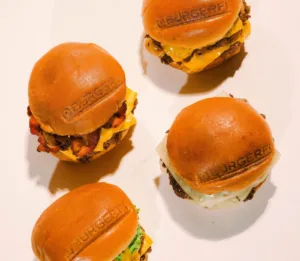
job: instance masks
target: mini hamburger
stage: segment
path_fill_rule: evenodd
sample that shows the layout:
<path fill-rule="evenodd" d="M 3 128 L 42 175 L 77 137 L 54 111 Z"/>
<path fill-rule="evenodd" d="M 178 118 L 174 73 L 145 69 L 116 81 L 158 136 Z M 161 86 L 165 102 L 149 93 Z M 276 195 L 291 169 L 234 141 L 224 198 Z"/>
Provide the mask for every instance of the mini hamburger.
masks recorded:
<path fill-rule="evenodd" d="M 147 50 L 154 55 L 160 58 L 161 62 L 190 74 L 214 68 L 238 53 L 242 50 L 245 40 L 250 34 L 250 24 L 248 20 L 250 16 L 250 7 L 242 0 L 167 0 L 163 1 L 159 0 L 144 0 L 143 11 L 143 21 L 146 34 L 145 39 L 145 45 Z"/>
<path fill-rule="evenodd" d="M 255 193 L 265 182 L 271 168 L 279 157 L 275 149 L 271 131 L 264 117 L 251 107 L 247 101 L 230 97 L 215 97 L 199 101 L 185 108 L 179 113 L 167 134 L 157 149 L 164 170 L 168 173 L 170 182 L 176 195 L 181 198 L 195 201 L 205 208 L 221 208 L 231 206 L 236 203 L 245 202 L 252 199 Z"/>
<path fill-rule="evenodd" d="M 30 118 L 30 130 L 32 134 L 38 136 L 39 145 L 37 151 L 50 153 L 62 160 L 76 162 L 87 162 L 99 157 L 113 148 L 124 138 L 128 131 L 136 122 L 133 112 L 137 104 L 137 94 L 127 87 L 124 71 L 120 65 L 113 57 L 100 47 L 94 44 L 80 43 L 64 43 L 53 48 L 47 53 L 35 64 L 30 77 L 28 90 L 29 100 L 28 114 Z"/>
<path fill-rule="evenodd" d="M 37 258 L 41 261 L 146 261 L 151 250 L 152 241 L 139 223 L 138 219 L 138 211 L 123 191 L 116 186 L 105 183 L 96 183 L 83 186 L 72 191 L 61 197 L 46 209 L 41 215 L 33 228 L 32 237 L 32 248 Z"/>

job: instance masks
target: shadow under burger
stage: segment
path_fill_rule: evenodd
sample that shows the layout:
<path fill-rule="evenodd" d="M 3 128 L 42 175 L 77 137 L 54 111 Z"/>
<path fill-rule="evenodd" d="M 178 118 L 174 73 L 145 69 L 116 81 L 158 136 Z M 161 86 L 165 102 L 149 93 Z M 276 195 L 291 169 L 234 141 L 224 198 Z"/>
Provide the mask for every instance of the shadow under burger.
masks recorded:
<path fill-rule="evenodd" d="M 245 99 L 237 99 L 232 96 L 208 98 L 195 103 L 183 109 L 176 118 L 171 127 L 158 147 L 157 151 L 161 159 L 162 168 L 169 176 L 169 182 L 177 196 L 181 198 L 194 201 L 204 208 L 213 209 L 225 208 L 242 202 L 246 202 L 253 199 L 256 192 L 265 182 L 273 166 L 279 159 L 280 155 L 276 150 L 271 131 L 263 115 L 259 114 Z"/>
<path fill-rule="evenodd" d="M 70 191 L 79 187 L 86 184 L 96 183 L 103 178 L 109 175 L 113 175 L 117 171 L 120 164 L 125 155 L 129 153 L 133 148 L 131 138 L 134 128 L 131 128 L 128 134 L 120 143 L 115 151 L 111 151 L 107 153 L 98 159 L 93 161 L 88 164 L 74 164 L 69 162 L 59 161 L 53 173 L 48 186 L 49 191 L 54 194 L 61 190 L 65 190 L 66 189 Z"/>

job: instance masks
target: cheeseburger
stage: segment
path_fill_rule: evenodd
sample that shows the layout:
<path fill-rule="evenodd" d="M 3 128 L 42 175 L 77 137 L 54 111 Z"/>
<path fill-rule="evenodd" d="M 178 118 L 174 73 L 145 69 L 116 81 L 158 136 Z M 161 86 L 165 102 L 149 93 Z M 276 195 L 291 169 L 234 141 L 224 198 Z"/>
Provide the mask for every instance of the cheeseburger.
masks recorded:
<path fill-rule="evenodd" d="M 151 53 L 160 58 L 161 62 L 190 74 L 213 68 L 221 64 L 241 51 L 244 45 L 244 42 L 250 34 L 250 24 L 248 20 L 250 16 L 250 10 L 245 1 L 241 0 L 163 0 L 144 0 L 143 11 L 143 21 L 146 34 L 145 41 L 146 49 Z"/>
<path fill-rule="evenodd" d="M 56 201 L 43 212 L 34 226 L 31 239 L 33 251 L 40 261 L 130 261 L 146 261 L 151 250 L 152 241 L 138 222 L 138 211 L 123 191 L 116 186 L 105 183 L 96 183 L 83 186 L 72 191 L 62 197 Z"/>
<path fill-rule="evenodd" d="M 162 166 L 169 176 L 170 184 L 178 197 L 195 201 L 206 208 L 223 208 L 241 202 L 245 202 L 252 199 L 255 193 L 267 179 L 270 170 L 278 158 L 271 131 L 264 117 L 251 107 L 247 101 L 230 97 L 215 97 L 202 100 L 183 109 L 176 118 L 157 150 L 162 162 Z"/>
<path fill-rule="evenodd" d="M 38 136 L 39 145 L 37 151 L 50 153 L 62 160 L 77 162 L 87 162 L 99 157 L 116 146 L 126 135 L 130 127 L 137 123 L 133 113 L 137 103 L 137 94 L 127 87 L 124 72 L 121 66 L 113 57 L 100 47 L 94 44 L 78 43 L 64 43 L 53 48 L 47 53 L 35 64 L 30 77 L 28 90 L 29 100 L 28 114 L 30 118 L 30 129 L 31 133 Z"/>

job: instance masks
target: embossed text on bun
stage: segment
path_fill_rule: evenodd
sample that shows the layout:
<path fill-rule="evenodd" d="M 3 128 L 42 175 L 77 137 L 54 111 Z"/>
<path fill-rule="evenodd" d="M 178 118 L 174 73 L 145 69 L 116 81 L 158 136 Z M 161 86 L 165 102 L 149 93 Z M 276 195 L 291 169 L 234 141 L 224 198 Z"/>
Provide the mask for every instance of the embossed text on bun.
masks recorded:
<path fill-rule="evenodd" d="M 120 86 L 121 86 L 122 82 L 118 80 L 112 79 L 114 78 L 109 78 L 108 80 L 104 82 L 99 86 L 96 87 L 91 91 L 87 93 L 83 96 L 64 109 L 63 114 L 63 116 L 66 121 L 70 121 L 74 119 L 76 117 L 82 114 L 89 109 L 94 105 L 102 101 L 103 100 L 110 94 Z"/>
<path fill-rule="evenodd" d="M 67 248 L 66 255 L 66 259 L 69 261 L 73 260 L 82 250 L 88 246 L 94 241 L 103 235 L 107 231 L 109 230 L 115 225 L 123 219 L 129 214 L 129 208 L 121 203 L 101 217 L 83 231 L 81 235 L 73 241 L 73 243 Z"/>
<path fill-rule="evenodd" d="M 221 1 L 216 1 L 215 3 L 211 3 L 199 6 L 199 7 L 178 12 L 161 18 L 156 21 L 157 25 L 160 29 L 164 29 L 173 27 L 180 26 L 187 24 L 194 23 L 201 21 L 205 21 L 205 20 L 224 15 L 225 14 L 230 12 L 229 8 L 228 7 L 227 0 L 223 0 Z"/>
<path fill-rule="evenodd" d="M 203 173 L 200 177 L 201 182 L 206 182 L 215 180 L 220 178 L 224 178 L 224 176 L 228 177 L 229 178 L 234 175 L 237 171 L 241 171 L 241 170 L 245 171 L 246 169 L 259 164 L 261 163 L 268 158 L 268 156 L 272 154 L 272 148 L 270 144 L 269 144 L 258 149 L 253 152 L 246 155 L 238 159 L 227 164 L 223 164 L 218 166 L 218 167 L 213 170 L 209 172 Z"/>

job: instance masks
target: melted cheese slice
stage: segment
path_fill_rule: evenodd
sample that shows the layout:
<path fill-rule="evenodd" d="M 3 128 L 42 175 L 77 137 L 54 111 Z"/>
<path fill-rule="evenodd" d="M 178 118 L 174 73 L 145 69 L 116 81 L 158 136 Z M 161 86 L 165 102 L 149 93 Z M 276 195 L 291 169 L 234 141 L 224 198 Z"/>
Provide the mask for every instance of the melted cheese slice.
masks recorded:
<path fill-rule="evenodd" d="M 181 47 L 175 46 L 166 45 L 162 43 L 162 46 L 166 54 L 172 58 L 174 62 L 179 62 L 183 60 L 189 56 L 193 53 L 194 49 Z M 237 19 L 237 20 L 231 29 L 225 36 L 225 37 L 229 37 L 241 30 L 245 28 L 244 27 L 242 20 L 241 22 L 241 19 Z M 209 45 L 213 45 L 215 44 L 211 44 Z M 213 49 L 212 52 L 214 51 Z"/>
<path fill-rule="evenodd" d="M 122 261 L 140 261 L 141 256 L 143 256 L 148 250 L 151 246 L 153 242 L 151 238 L 144 232 L 143 233 L 144 238 L 143 245 L 140 254 L 139 251 L 135 251 L 132 255 L 129 250 L 130 249 L 126 249 L 123 254 L 122 257 Z"/>
<path fill-rule="evenodd" d="M 138 261 L 140 260 L 140 256 L 138 252 L 139 251 L 137 251 L 132 254 L 130 253 L 129 249 L 126 249 L 123 254 L 122 257 L 122 261 Z"/>
<path fill-rule="evenodd" d="M 141 256 L 145 254 L 151 246 L 153 243 L 152 239 L 144 232 L 144 238 L 143 245 L 141 251 Z"/>
<path fill-rule="evenodd" d="M 171 57 L 174 62 L 180 62 L 191 55 L 193 53 L 194 49 L 180 47 L 170 46 L 162 44 L 162 46 L 166 54 Z"/>
<path fill-rule="evenodd" d="M 136 120 L 132 112 L 136 98 L 137 98 L 137 93 L 132 91 L 131 89 L 127 88 L 126 95 L 126 102 L 127 106 L 126 117 L 125 119 L 118 127 L 114 128 L 106 129 L 102 128 L 101 130 L 100 137 L 99 141 L 94 151 L 99 152 L 104 150 L 103 146 L 105 142 L 112 138 L 112 136 L 116 133 L 129 129 L 131 127 L 136 124 Z M 75 161 L 77 160 L 76 156 L 75 156 L 72 151 L 70 147 L 69 149 L 64 151 L 59 151 L 62 153 L 66 156 Z"/>
<path fill-rule="evenodd" d="M 73 161 L 77 161 L 77 157 L 74 155 L 72 150 L 70 149 L 66 150 L 63 151 L 61 150 L 62 151 L 59 151 L 67 157 L 73 160 Z"/>
<path fill-rule="evenodd" d="M 136 124 L 136 120 L 133 114 L 132 113 L 132 109 L 133 111 L 135 101 L 137 97 L 137 93 L 134 92 L 128 88 L 127 87 L 126 99 L 127 109 L 126 113 L 126 117 L 122 124 L 120 124 L 117 128 L 113 128 L 107 129 L 102 128 L 101 133 L 100 139 L 94 151 L 98 152 L 104 150 L 103 146 L 105 142 L 112 138 L 112 136 L 116 133 L 129 129 L 131 127 Z"/>
<path fill-rule="evenodd" d="M 243 43 L 250 34 L 251 30 L 250 22 L 249 24 L 248 20 L 245 25 L 243 23 L 239 18 L 235 23 L 231 30 L 227 33 L 225 37 L 229 37 L 241 30 L 242 30 L 242 34 L 235 42 L 230 44 L 210 51 L 204 54 L 200 55 L 194 55 L 192 59 L 188 62 L 183 62 L 184 59 L 188 57 L 192 54 L 194 50 L 189 48 L 185 48 L 166 45 L 162 44 L 165 53 L 172 58 L 174 62 L 182 62 L 185 69 L 191 72 L 197 72 L 202 70 L 220 56 L 224 52 L 228 50 L 233 43 L 239 42 Z M 150 45 L 149 48 L 155 48 Z"/>
<path fill-rule="evenodd" d="M 239 18 L 238 18 L 234 25 L 226 35 L 226 37 L 229 37 L 233 35 L 239 31 L 243 29 L 244 31 L 244 26 L 242 20 Z M 247 21 L 246 21 L 247 23 L 249 22 Z"/>
<path fill-rule="evenodd" d="M 228 50 L 229 50 L 231 45 L 237 42 L 243 43 L 250 34 L 251 29 L 250 24 L 251 23 L 247 22 L 242 31 L 241 35 L 235 42 L 225 46 L 217 48 L 201 55 L 194 55 L 190 61 L 188 62 L 183 62 L 183 66 L 187 68 L 190 72 L 197 72 L 202 70 L 207 66 L 213 62 L 215 60 L 223 53 Z"/>

